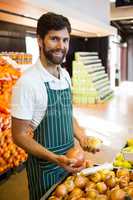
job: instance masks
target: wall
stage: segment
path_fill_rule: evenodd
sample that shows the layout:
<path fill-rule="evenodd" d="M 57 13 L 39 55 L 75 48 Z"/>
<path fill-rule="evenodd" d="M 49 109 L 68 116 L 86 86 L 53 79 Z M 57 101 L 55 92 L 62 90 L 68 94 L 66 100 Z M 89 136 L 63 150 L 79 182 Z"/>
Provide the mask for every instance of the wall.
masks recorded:
<path fill-rule="evenodd" d="M 18 25 L 11 23 L 0 21 L 0 52 L 3 51 L 13 51 L 24 52 L 26 51 L 25 36 L 27 35 L 27 31 L 29 31 L 31 32 L 36 30 L 30 27 L 26 27 L 21 25 Z"/>
<path fill-rule="evenodd" d="M 121 57 L 120 55 L 121 59 L 120 63 L 121 65 L 121 81 L 123 81 L 127 80 L 127 46 L 122 45 L 121 48 Z"/>
<path fill-rule="evenodd" d="M 129 81 L 133 81 L 133 36 L 129 37 L 127 42 L 128 44 L 128 79 Z"/>

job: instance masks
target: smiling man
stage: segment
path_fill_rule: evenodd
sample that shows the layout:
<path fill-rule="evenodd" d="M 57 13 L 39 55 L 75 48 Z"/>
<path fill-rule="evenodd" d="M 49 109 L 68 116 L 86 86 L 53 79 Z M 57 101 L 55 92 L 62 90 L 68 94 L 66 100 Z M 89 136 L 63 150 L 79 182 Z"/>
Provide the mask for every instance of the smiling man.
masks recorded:
<path fill-rule="evenodd" d="M 36 64 L 29 69 L 18 81 L 15 86 L 13 91 L 12 106 L 12 133 L 14 142 L 28 152 L 27 171 L 29 187 L 30 200 L 39 200 L 42 196 L 50 187 L 61 179 L 61 177 L 69 172 L 73 173 L 81 170 L 81 167 L 77 168 L 74 166 L 75 161 L 67 158 L 65 154 L 74 144 L 74 133 L 83 146 L 86 140 L 86 137 L 79 129 L 75 122 L 73 124 L 72 108 L 71 91 L 70 87 L 71 83 L 69 75 L 66 70 L 61 67 L 61 65 L 69 49 L 69 44 L 71 28 L 70 24 L 67 18 L 61 15 L 58 15 L 54 13 L 47 13 L 42 15 L 38 21 L 37 28 L 37 38 L 40 52 L 40 56 Z M 27 134 L 29 129 L 33 129 L 33 138 Z"/>

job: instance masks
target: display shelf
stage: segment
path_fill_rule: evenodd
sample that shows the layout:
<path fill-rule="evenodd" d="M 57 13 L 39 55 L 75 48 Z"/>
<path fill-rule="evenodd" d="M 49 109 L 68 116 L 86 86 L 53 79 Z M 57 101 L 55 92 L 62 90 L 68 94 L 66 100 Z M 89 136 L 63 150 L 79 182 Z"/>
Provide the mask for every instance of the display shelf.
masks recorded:
<path fill-rule="evenodd" d="M 0 174 L 0 181 L 3 181 L 9 178 L 12 173 L 12 169 L 9 169 Z"/>
<path fill-rule="evenodd" d="M 6 181 L 12 174 L 22 172 L 20 171 L 24 170 L 25 166 L 25 161 L 23 164 L 22 162 L 19 166 L 12 168 L 6 170 L 1 173 L 0 174 L 0 183 L 2 181 Z"/>
<path fill-rule="evenodd" d="M 27 155 L 24 151 L 24 150 L 20 148 L 13 143 L 11 131 L 11 122 L 10 107 L 11 102 L 12 88 L 16 82 L 16 80 L 21 76 L 21 72 L 16 65 L 15 67 L 4 58 L 6 57 L 0 57 L 0 174 L 8 174 L 8 169 L 12 169 L 17 167 L 18 166 L 27 159 Z"/>
<path fill-rule="evenodd" d="M 95 103 L 99 103 L 104 102 L 110 99 L 113 95 L 113 91 L 111 90 L 108 75 L 105 71 L 105 67 L 102 65 L 102 61 L 99 57 L 97 52 L 76 52 L 75 55 L 75 59 L 73 62 L 73 80 L 72 78 L 73 86 L 73 99 L 74 103 L 79 104 L 86 103 L 84 104 Z"/>

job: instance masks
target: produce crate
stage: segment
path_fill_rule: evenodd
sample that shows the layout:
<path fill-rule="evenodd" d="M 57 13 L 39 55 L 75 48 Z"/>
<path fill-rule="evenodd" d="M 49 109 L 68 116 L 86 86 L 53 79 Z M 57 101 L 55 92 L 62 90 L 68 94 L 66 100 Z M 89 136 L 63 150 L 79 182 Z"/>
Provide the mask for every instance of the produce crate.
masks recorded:
<path fill-rule="evenodd" d="M 81 174 L 80 173 L 85 175 L 86 177 L 88 173 L 89 176 L 89 174 L 93 174 L 98 171 L 104 169 L 113 169 L 113 165 L 109 163 L 106 163 L 102 165 L 97 165 L 93 167 L 89 168 L 87 168 L 83 170 L 79 173 L 77 174 Z M 56 187 L 62 183 L 64 180 L 65 182 L 65 180 L 69 175 L 68 176 L 64 176 L 61 180 L 50 188 L 44 195 L 40 200 L 47 200 L 54 191 Z"/>
<path fill-rule="evenodd" d="M 58 183 L 57 183 L 52 186 L 44 195 L 40 200 L 47 200 L 53 192 L 57 186 L 63 182 L 68 176 L 63 177 Z"/>
<path fill-rule="evenodd" d="M 106 167 L 106 164 L 103 164 L 95 167 L 90 168 L 92 169 L 88 168 L 83 171 L 85 172 L 84 175 L 87 176 L 94 174 L 100 170 L 103 170 L 105 165 L 105 170 L 108 169 L 111 171 L 115 172 L 115 177 L 118 172 L 116 171 L 121 168 L 117 168 L 117 167 L 111 169 L 111 165 L 109 164 L 107 164 L 108 166 Z M 40 200 L 48 200 L 48 199 L 52 194 L 58 185 L 59 185 L 63 182 L 64 182 L 67 177 L 65 179 L 65 177 L 56 184 L 51 187 L 44 195 Z M 129 199 L 131 200 L 132 198 L 127 191 L 126 191 L 125 195 L 126 193 L 125 199 Z M 107 185 L 107 189 L 106 192 L 107 192 L 109 188 Z M 110 192 L 112 190 L 111 186 L 110 188 Z M 133 170 L 128 170 L 131 171 L 133 172 Z M 101 196 L 102 192 L 101 195 L 99 192 L 98 196 L 100 194 Z M 130 182 L 132 183 L 131 179 Z M 78 174 L 81 175 L 81 173 Z M 65 199 L 65 198 L 66 197 L 62 198 Z M 113 165 L 112 166 L 113 168 Z M 123 177 L 122 178 L 123 180 Z M 70 194 L 71 196 L 71 193 Z"/>

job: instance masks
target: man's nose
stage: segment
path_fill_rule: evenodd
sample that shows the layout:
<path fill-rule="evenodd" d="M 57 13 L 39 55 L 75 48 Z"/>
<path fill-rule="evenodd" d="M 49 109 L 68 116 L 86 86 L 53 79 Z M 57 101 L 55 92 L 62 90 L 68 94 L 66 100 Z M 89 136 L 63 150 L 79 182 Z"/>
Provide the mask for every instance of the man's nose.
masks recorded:
<path fill-rule="evenodd" d="M 58 40 L 57 47 L 57 48 L 62 49 L 64 49 L 64 43 L 61 39 L 59 42 Z"/>

